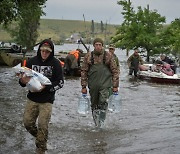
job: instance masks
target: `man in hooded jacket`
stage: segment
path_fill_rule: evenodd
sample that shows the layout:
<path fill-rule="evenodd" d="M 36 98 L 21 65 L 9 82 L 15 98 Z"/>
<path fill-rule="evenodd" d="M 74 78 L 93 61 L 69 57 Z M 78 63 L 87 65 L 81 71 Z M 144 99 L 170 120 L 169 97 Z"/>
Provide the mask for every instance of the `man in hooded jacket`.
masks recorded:
<path fill-rule="evenodd" d="M 64 83 L 63 74 L 62 68 L 60 63 L 59 60 L 54 57 L 54 47 L 53 43 L 50 39 L 46 39 L 40 43 L 36 56 L 32 58 L 27 61 L 26 66 L 27 67 L 42 74 L 50 79 L 52 85 L 44 86 L 41 90 L 34 92 L 29 91 L 27 95 L 28 100 L 25 108 L 24 115 L 23 119 L 24 125 L 28 132 L 36 138 L 36 153 L 39 154 L 44 154 L 47 149 L 48 129 L 48 124 L 50 120 L 52 109 L 52 105 L 55 99 L 55 91 L 60 88 L 62 88 Z M 25 87 L 28 82 L 29 82 L 30 78 L 30 77 L 23 75 L 21 75 L 19 82 L 22 87 Z M 36 124 L 37 118 L 38 119 L 37 126 Z"/>

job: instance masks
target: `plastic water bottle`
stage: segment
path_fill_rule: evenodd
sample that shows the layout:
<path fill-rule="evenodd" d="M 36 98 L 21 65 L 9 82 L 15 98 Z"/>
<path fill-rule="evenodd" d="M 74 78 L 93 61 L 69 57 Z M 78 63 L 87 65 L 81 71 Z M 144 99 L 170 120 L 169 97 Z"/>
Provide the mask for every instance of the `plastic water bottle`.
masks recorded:
<path fill-rule="evenodd" d="M 78 107 L 78 113 L 83 114 L 87 114 L 89 112 L 90 108 L 90 102 L 87 96 L 87 94 L 81 94 L 83 95 L 79 98 Z"/>
<path fill-rule="evenodd" d="M 120 112 L 120 108 L 121 104 L 122 103 L 119 95 L 118 92 L 114 92 L 113 95 L 112 94 L 109 98 L 108 105 L 108 110 L 112 112 Z"/>

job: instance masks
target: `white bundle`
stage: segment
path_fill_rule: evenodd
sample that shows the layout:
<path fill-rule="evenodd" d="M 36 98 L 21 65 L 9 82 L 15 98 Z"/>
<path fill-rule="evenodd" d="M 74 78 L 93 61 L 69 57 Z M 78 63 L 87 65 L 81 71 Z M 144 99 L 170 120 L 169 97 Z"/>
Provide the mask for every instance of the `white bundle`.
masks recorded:
<path fill-rule="evenodd" d="M 14 67 L 13 68 L 16 74 L 24 73 L 27 76 L 31 77 L 30 81 L 26 84 L 27 88 L 32 92 L 33 92 L 41 90 L 43 86 L 41 85 L 51 85 L 51 81 L 45 76 L 44 75 L 33 70 L 23 66 L 22 68 L 21 64 L 19 64 Z"/>

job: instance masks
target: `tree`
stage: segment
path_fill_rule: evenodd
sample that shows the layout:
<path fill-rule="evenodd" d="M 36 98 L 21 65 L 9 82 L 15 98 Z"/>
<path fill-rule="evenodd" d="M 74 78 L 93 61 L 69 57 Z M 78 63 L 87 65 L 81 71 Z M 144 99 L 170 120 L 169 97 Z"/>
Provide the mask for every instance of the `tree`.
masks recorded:
<path fill-rule="evenodd" d="M 104 31 L 104 26 L 102 20 L 101 22 L 101 33 L 105 32 Z"/>
<path fill-rule="evenodd" d="M 171 22 L 171 24 L 167 27 L 168 28 L 164 30 L 161 35 L 161 40 L 164 46 L 164 51 L 167 53 L 171 53 L 175 55 L 180 55 L 180 18 L 178 18 Z"/>
<path fill-rule="evenodd" d="M 0 24 L 3 24 L 5 26 L 12 22 L 12 21 L 16 19 L 17 16 L 20 12 L 19 5 L 23 4 L 21 3 L 28 1 L 26 0 L 1 0 L 0 3 L 0 11 L 1 9 L 0 18 Z M 40 5 L 46 4 L 44 3 L 48 0 L 29 0 L 29 2 L 36 2 Z"/>
<path fill-rule="evenodd" d="M 13 38 L 14 38 L 15 42 L 30 50 L 32 49 L 37 39 L 38 35 L 37 31 L 39 24 L 40 16 L 44 14 L 44 13 L 42 9 L 46 0 L 33 0 L 29 1 L 23 0 L 18 0 L 14 2 L 15 1 L 8 0 L 10 1 L 7 1 L 9 7 L 9 11 L 5 11 L 3 8 L 3 14 L 0 15 L 0 18 L 2 18 L 7 15 L 6 20 L 1 21 L 1 25 L 2 23 L 7 29 L 10 33 Z M 2 8 L 5 6 L 7 6 L 7 4 L 1 2 L 0 4 L 0 8 Z"/>
<path fill-rule="evenodd" d="M 131 8 L 131 4 L 132 4 L 130 0 L 127 1 L 123 0 L 122 0 L 117 2 L 118 5 L 122 5 L 123 7 L 122 15 L 124 16 L 124 20 L 122 25 L 117 29 L 116 36 L 112 39 L 113 43 L 115 43 L 117 47 L 121 48 L 122 49 L 126 49 L 126 53 L 127 57 L 129 55 L 129 51 L 132 47 L 128 45 L 129 43 L 124 40 L 131 40 L 131 35 L 130 37 L 128 30 L 129 32 L 130 25 L 131 23 L 134 19 L 135 12 L 134 11 L 132 6 Z M 133 43 L 132 41 L 131 43 Z"/>
<path fill-rule="evenodd" d="M 93 38 L 94 36 L 95 28 L 94 24 L 94 20 L 92 20 L 91 27 L 91 31 Z"/>
<path fill-rule="evenodd" d="M 155 11 L 150 11 L 149 9 L 149 5 L 148 7 L 143 9 L 139 6 L 137 12 L 135 12 L 131 6 L 131 4 L 130 0 L 128 2 L 124 0 L 122 0 L 117 3 L 124 6 L 123 7 L 124 12 L 122 12 L 122 13 L 124 17 L 124 21 L 120 27 L 118 29 L 115 36 L 111 40 L 117 45 L 115 46 L 119 47 L 123 49 L 126 49 L 141 48 L 147 52 L 147 61 L 149 61 L 149 57 L 152 52 L 153 51 L 161 46 L 159 39 L 158 33 L 161 31 L 162 25 L 165 21 L 165 17 L 163 17 Z"/>
<path fill-rule="evenodd" d="M 17 9 L 16 5 L 17 6 L 16 2 L 12 0 L 7 0 L 9 1 L 5 0 L 1 0 L 0 3 L 0 11 L 1 9 L 0 18 L 0 24 L 3 24 L 5 26 L 10 22 L 15 19 L 15 18 L 17 14 Z"/>

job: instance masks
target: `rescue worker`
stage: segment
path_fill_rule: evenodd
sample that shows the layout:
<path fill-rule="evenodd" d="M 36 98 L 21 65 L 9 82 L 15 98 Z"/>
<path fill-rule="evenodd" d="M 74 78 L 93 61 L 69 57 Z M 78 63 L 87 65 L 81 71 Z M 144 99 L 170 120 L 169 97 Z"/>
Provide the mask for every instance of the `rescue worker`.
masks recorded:
<path fill-rule="evenodd" d="M 120 70 L 119 60 L 116 54 L 115 53 L 115 46 L 112 44 L 110 44 L 109 47 L 109 52 L 113 55 L 117 65 L 118 69 Z"/>
<path fill-rule="evenodd" d="M 135 49 L 133 54 L 129 57 L 127 61 L 129 69 L 129 75 L 132 75 L 134 72 L 134 76 L 137 77 L 137 73 L 139 69 L 139 66 L 140 64 L 143 65 L 143 61 L 138 52 L 140 51 L 137 49 Z"/>
<path fill-rule="evenodd" d="M 76 50 L 69 52 L 70 53 L 66 56 L 65 61 L 65 68 L 64 68 L 66 76 L 67 75 L 75 75 L 76 72 L 79 68 L 80 70 L 80 62 L 82 55 L 83 51 L 80 49 L 76 49 Z"/>
<path fill-rule="evenodd" d="M 92 114 L 95 124 L 97 127 L 101 127 L 105 121 L 107 108 L 108 107 L 108 103 L 107 101 L 110 95 L 110 93 L 113 84 L 113 92 L 118 92 L 119 82 L 119 73 L 116 62 L 113 57 L 114 56 L 110 53 L 105 51 L 103 47 L 103 40 L 99 38 L 96 38 L 93 42 L 94 50 L 91 52 L 89 52 L 85 55 L 83 63 L 81 69 L 81 82 L 82 90 L 81 90 L 83 94 L 87 94 L 87 87 L 88 85 L 90 95 L 91 97 L 91 104 Z"/>
<path fill-rule="evenodd" d="M 116 54 L 115 53 L 115 46 L 112 44 L 110 44 L 109 47 L 109 52 L 113 55 L 114 59 L 116 62 L 117 67 L 119 72 L 120 72 L 120 69 L 119 60 Z M 111 94 L 112 96 L 113 92 L 112 90 L 110 96 Z"/>
<path fill-rule="evenodd" d="M 48 131 L 48 123 L 49 123 L 52 111 L 52 105 L 55 99 L 55 91 L 60 88 L 62 88 L 64 83 L 63 74 L 62 68 L 59 62 L 59 60 L 54 57 L 54 47 L 53 43 L 50 39 L 46 39 L 40 43 L 37 53 L 38 54 L 34 57 L 33 57 L 26 62 L 24 62 L 24 65 L 29 68 L 35 71 L 37 71 L 41 73 L 45 76 L 49 78 L 52 84 L 47 86 L 42 85 L 43 88 L 38 91 L 34 92 L 29 91 L 27 95 L 28 100 L 27 101 L 25 108 L 23 119 L 24 125 L 27 130 L 31 135 L 35 137 L 36 149 L 36 153 L 39 154 L 44 154 L 47 149 Z M 29 82 L 31 77 L 24 75 L 26 74 L 22 74 L 18 77 L 20 77 L 19 82 L 22 87 L 25 87 L 28 82 Z"/>

